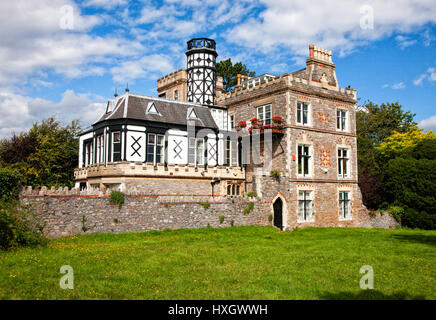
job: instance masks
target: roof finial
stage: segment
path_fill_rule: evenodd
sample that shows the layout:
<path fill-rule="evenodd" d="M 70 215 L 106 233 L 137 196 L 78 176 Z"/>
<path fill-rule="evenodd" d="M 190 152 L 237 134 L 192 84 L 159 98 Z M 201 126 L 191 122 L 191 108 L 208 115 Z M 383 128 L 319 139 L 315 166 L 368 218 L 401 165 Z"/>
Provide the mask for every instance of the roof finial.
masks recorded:
<path fill-rule="evenodd" d="M 114 97 L 116 98 L 118 96 L 117 89 L 116 87 L 115 90 Z"/>
<path fill-rule="evenodd" d="M 129 92 L 128 83 L 128 81 L 126 87 L 125 92 Z"/>

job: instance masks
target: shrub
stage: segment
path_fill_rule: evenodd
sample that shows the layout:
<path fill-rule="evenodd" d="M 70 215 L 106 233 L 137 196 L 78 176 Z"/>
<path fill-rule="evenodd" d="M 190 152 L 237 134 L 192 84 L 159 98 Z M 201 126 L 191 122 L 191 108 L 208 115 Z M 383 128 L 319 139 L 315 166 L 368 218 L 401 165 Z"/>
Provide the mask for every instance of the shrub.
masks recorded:
<path fill-rule="evenodd" d="M 392 205 L 387 209 L 388 213 L 392 215 L 396 220 L 398 222 L 401 224 L 401 218 L 404 214 L 405 211 L 403 207 L 394 205 Z"/>
<path fill-rule="evenodd" d="M 7 201 L 18 198 L 19 191 L 20 185 L 20 180 L 16 172 L 12 170 L 5 168 L 0 168 L 0 201 Z"/>
<path fill-rule="evenodd" d="M 277 178 L 279 178 L 281 176 L 281 172 L 278 170 L 271 170 L 270 173 L 271 176 Z"/>
<path fill-rule="evenodd" d="M 225 219 L 225 217 L 224 216 L 220 216 L 219 219 L 221 225 L 224 221 Z"/>
<path fill-rule="evenodd" d="M 208 209 L 210 206 L 210 204 L 207 200 L 206 202 L 200 203 L 202 205 L 204 209 Z"/>
<path fill-rule="evenodd" d="M 257 193 L 255 192 L 250 192 L 252 191 L 248 192 L 247 191 L 247 196 L 251 198 L 254 198 L 252 197 L 256 198 L 257 197 Z"/>
<path fill-rule="evenodd" d="M 268 221 L 271 222 L 272 222 L 273 218 L 273 215 L 269 215 L 268 217 Z"/>
<path fill-rule="evenodd" d="M 416 209 L 406 208 L 401 218 L 401 225 L 411 228 L 417 228 L 427 230 L 432 230 L 436 229 L 436 215 L 432 214 L 428 214 L 426 211 L 418 212 Z"/>
<path fill-rule="evenodd" d="M 124 195 L 122 192 L 113 190 L 111 193 L 110 198 L 109 200 L 111 204 L 118 205 L 120 210 L 123 203 L 124 205 Z"/>
<path fill-rule="evenodd" d="M 243 211 L 244 214 L 247 214 L 253 210 L 254 206 L 254 202 L 249 202 L 249 203 L 245 209 Z"/>
<path fill-rule="evenodd" d="M 0 202 L 0 248 L 4 250 L 10 249 L 23 246 L 28 246 L 32 247 L 45 244 L 46 240 L 42 233 L 43 227 L 30 211 L 15 201 L 9 202 Z"/>

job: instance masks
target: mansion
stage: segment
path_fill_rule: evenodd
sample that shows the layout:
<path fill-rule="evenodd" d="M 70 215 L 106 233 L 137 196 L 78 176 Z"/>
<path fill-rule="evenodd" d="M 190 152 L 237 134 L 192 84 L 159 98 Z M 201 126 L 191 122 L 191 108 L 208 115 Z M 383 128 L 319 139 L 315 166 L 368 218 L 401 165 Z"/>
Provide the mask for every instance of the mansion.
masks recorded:
<path fill-rule="evenodd" d="M 270 205 L 265 212 L 266 217 L 272 215 L 272 224 L 282 230 L 303 226 L 356 226 L 359 212 L 364 210 L 357 179 L 357 150 L 355 117 L 357 97 L 355 88 L 340 88 L 331 52 L 310 44 L 305 69 L 279 75 L 265 74 L 251 78 L 238 74 L 237 85 L 229 92 L 223 92 L 223 79 L 216 75 L 216 42 L 206 37 L 187 41 L 186 69 L 181 69 L 157 79 L 157 97 L 133 93 L 128 90 L 108 101 L 105 113 L 89 129 L 80 135 L 79 165 L 75 172 L 76 189 L 114 189 L 133 195 L 186 195 L 236 198 L 249 194 Z"/>

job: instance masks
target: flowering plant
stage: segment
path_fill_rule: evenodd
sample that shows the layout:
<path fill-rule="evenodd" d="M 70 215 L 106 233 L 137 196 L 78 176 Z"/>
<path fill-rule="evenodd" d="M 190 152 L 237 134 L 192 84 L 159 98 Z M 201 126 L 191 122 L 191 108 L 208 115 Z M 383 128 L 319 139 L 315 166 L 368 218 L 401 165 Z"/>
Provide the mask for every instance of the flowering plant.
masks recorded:
<path fill-rule="evenodd" d="M 259 119 L 256 118 L 252 118 L 250 121 L 252 126 L 258 126 L 260 123 Z"/>
<path fill-rule="evenodd" d="M 238 124 L 240 128 L 245 128 L 247 126 L 246 121 L 243 121 L 243 120 L 238 123 Z"/>
<path fill-rule="evenodd" d="M 277 124 L 280 124 L 284 122 L 284 119 L 282 117 L 278 116 L 274 116 L 272 119 L 273 122 Z"/>

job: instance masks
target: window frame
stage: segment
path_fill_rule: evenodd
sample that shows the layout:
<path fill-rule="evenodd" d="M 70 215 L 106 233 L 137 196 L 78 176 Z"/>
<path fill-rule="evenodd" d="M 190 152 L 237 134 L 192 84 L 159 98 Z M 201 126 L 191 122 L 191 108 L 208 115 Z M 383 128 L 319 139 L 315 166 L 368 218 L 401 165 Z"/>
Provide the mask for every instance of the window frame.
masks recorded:
<path fill-rule="evenodd" d="M 313 148 L 311 144 L 299 143 L 297 143 L 297 176 L 300 177 L 310 177 L 312 176 L 313 168 L 312 169 L 313 161 Z M 301 154 L 300 156 L 300 147 L 304 148 L 308 148 L 308 154 Z M 308 159 L 307 161 L 307 165 L 308 166 L 304 165 L 306 157 Z M 301 174 L 300 171 L 300 161 L 301 163 Z M 305 169 L 307 169 L 307 174 L 305 173 Z"/>
<path fill-rule="evenodd" d="M 146 162 L 153 163 L 154 167 L 158 164 L 163 164 L 165 160 L 165 154 L 164 150 L 165 146 L 165 135 L 160 134 L 156 133 L 147 133 L 147 139 L 146 158 Z M 157 160 L 158 153 L 157 152 L 157 148 L 161 146 L 160 157 L 161 158 L 159 162 Z M 154 142 L 150 144 L 150 137 L 154 137 Z M 163 139 L 162 140 L 162 144 L 158 144 L 159 138 Z M 154 161 L 149 161 L 149 156 L 152 155 L 153 159 L 152 160 Z M 151 146 L 152 148 L 153 146 L 153 151 L 151 152 L 149 151 Z"/>
<path fill-rule="evenodd" d="M 234 166 L 238 166 L 238 158 L 239 154 L 238 145 L 238 141 L 233 140 L 229 137 L 227 137 L 227 138 L 224 142 L 224 165 L 230 167 Z"/>
<path fill-rule="evenodd" d="M 350 166 L 351 160 L 350 156 L 351 152 L 351 148 L 347 146 L 337 146 L 337 150 L 336 154 L 337 160 L 337 177 L 342 179 L 351 177 L 351 164 Z M 348 152 L 346 157 L 344 157 L 344 151 Z M 341 155 L 339 154 L 341 151 Z M 346 173 L 343 172 L 346 171 Z"/>
<path fill-rule="evenodd" d="M 121 161 L 121 131 L 113 131 L 111 137 L 112 144 L 111 148 L 112 154 L 112 162 Z M 119 134 L 119 143 L 118 141 L 119 147 L 119 152 L 115 152 L 115 145 L 116 143 L 114 138 L 117 133 Z M 119 160 L 115 160 L 115 153 L 119 153 Z"/>
<path fill-rule="evenodd" d="M 338 108 L 337 110 L 336 108 L 336 129 L 337 131 L 348 132 L 349 125 L 348 124 L 349 120 L 349 116 L 348 115 L 349 111 L 347 110 Z M 344 112 L 345 116 L 343 118 L 342 115 Z M 339 114 L 340 112 L 340 116 Z M 340 118 L 340 122 L 339 120 Z"/>
<path fill-rule="evenodd" d="M 311 104 L 307 102 L 301 101 L 297 101 L 296 114 L 296 124 L 303 126 L 310 126 L 311 124 Z M 307 120 L 305 124 L 304 121 L 304 108 L 305 104 L 307 106 L 306 119 Z M 300 103 L 302 107 L 300 113 L 299 111 L 299 107 Z M 299 117 L 300 114 L 300 121 L 298 121 Z"/>
<path fill-rule="evenodd" d="M 315 220 L 314 207 L 314 190 L 310 189 L 301 189 L 297 190 L 297 222 L 303 223 L 306 222 L 314 222 Z M 300 207 L 301 201 L 303 204 L 303 216 L 302 216 L 300 211 L 301 211 Z M 307 206 L 307 202 L 309 202 L 311 206 L 307 207 Z M 303 199 L 301 199 L 301 193 L 303 193 Z M 307 212 L 307 208 L 309 208 L 309 212 Z M 309 194 L 309 196 L 307 199 L 307 194 Z"/>
<path fill-rule="evenodd" d="M 352 218 L 352 208 L 351 203 L 352 199 L 351 192 L 350 190 L 339 190 L 338 195 L 338 210 L 339 220 L 351 220 Z M 343 195 L 341 199 L 341 194 Z"/>
<path fill-rule="evenodd" d="M 263 126 L 271 126 L 272 124 L 272 103 L 268 103 L 270 104 L 267 104 L 259 106 L 256 107 L 256 113 L 260 123 Z M 267 113 L 266 108 L 269 107 L 269 118 L 266 117 Z M 259 112 L 260 108 L 263 111 Z M 261 115 L 262 113 L 262 117 Z"/>

